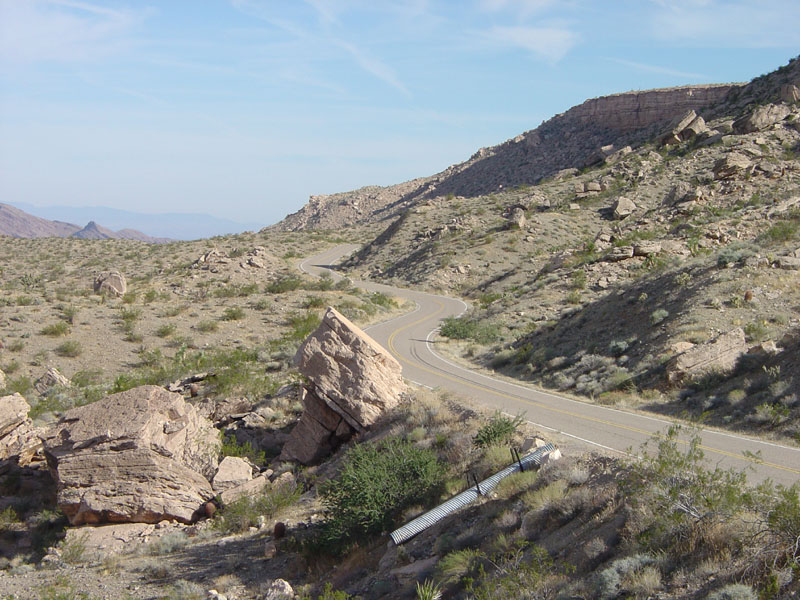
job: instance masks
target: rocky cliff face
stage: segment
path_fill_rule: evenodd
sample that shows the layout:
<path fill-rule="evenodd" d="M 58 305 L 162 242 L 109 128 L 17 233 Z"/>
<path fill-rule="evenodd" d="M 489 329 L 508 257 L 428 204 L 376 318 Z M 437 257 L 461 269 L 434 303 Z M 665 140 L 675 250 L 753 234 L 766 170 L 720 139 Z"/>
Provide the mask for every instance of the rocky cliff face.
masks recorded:
<path fill-rule="evenodd" d="M 313 196 L 305 207 L 273 227 L 280 230 L 333 229 L 354 224 L 376 222 L 395 216 L 418 201 L 448 194 L 471 196 L 490 193 L 510 187 L 534 183 L 563 169 L 582 167 L 611 152 L 627 145 L 640 143 L 672 119 L 693 109 L 699 112 L 723 101 L 732 90 L 741 88 L 742 84 L 694 86 L 624 93 L 592 99 L 550 119 L 537 128 L 522 134 L 497 146 L 481 149 L 468 160 L 431 177 L 421 178 L 390 187 L 369 187 L 350 192 L 328 195 Z"/>

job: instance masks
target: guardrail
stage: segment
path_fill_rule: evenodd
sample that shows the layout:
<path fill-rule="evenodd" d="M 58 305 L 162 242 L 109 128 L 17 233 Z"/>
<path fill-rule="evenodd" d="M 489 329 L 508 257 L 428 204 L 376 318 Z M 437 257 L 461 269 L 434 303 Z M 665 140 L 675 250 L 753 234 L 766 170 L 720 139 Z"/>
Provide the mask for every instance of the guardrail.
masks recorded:
<path fill-rule="evenodd" d="M 545 456 L 557 448 L 549 442 L 492 476 L 463 491 L 441 505 L 417 517 L 405 525 L 393 531 L 390 536 L 397 546 L 433 525 L 448 515 L 473 502 L 479 497 L 492 491 L 502 479 L 514 473 L 531 468 L 540 466 Z"/>

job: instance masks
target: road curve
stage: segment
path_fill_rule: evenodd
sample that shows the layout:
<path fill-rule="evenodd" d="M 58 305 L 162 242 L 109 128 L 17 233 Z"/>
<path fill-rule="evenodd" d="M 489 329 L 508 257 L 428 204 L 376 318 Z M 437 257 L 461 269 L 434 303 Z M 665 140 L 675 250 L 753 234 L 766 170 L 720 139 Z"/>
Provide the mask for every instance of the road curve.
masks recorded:
<path fill-rule="evenodd" d="M 433 339 L 441 319 L 462 314 L 469 306 L 458 299 L 358 280 L 357 286 L 372 291 L 379 291 L 416 302 L 416 310 L 369 327 L 369 334 L 392 353 L 402 364 L 405 378 L 426 387 L 447 389 L 510 414 L 522 414 L 534 425 L 573 439 L 579 446 L 624 454 L 630 449 L 638 449 L 644 442 L 676 421 L 594 404 L 561 396 L 525 385 L 494 378 L 459 366 L 436 353 Z M 779 483 L 790 485 L 800 480 L 800 449 L 731 433 L 703 428 L 700 432 L 702 447 L 708 460 L 725 468 L 748 469 L 748 479 L 754 483 L 768 478 Z M 358 246 L 342 245 L 306 259 L 298 266 L 305 272 L 318 275 L 336 264 L 344 256 L 353 252 Z M 746 457 L 744 453 L 760 456 L 759 462 Z"/>

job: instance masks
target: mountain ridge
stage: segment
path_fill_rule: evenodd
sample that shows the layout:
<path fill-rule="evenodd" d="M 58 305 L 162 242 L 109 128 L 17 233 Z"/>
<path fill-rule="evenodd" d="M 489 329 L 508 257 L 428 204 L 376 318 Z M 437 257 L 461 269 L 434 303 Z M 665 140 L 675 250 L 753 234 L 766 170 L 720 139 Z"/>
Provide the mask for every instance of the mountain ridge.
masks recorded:
<path fill-rule="evenodd" d="M 126 229 L 115 231 L 99 225 L 94 221 L 90 221 L 83 227 L 70 223 L 46 219 L 32 215 L 20 209 L 8 204 L 0 203 L 0 235 L 18 238 L 71 237 L 82 239 L 127 239 L 152 243 L 167 243 L 175 240 L 162 237 L 154 237 L 133 229 Z"/>

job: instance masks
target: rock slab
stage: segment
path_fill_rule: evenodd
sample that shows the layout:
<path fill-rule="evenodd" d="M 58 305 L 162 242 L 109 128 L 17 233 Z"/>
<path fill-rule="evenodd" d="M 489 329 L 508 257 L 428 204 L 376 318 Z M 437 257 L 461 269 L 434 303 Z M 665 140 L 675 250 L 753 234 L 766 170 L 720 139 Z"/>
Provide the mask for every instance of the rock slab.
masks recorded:
<path fill-rule="evenodd" d="M 742 328 L 736 328 L 706 343 L 693 346 L 674 358 L 667 367 L 668 380 L 672 383 L 679 382 L 687 377 L 711 373 L 728 371 L 734 368 L 738 359 L 747 352 L 744 332 Z"/>
<path fill-rule="evenodd" d="M 329 307 L 320 325 L 302 344 L 295 357 L 295 364 L 309 381 L 302 394 L 304 413 L 284 446 L 281 456 L 283 460 L 297 460 L 305 464 L 314 464 L 355 433 L 363 431 L 377 421 L 380 416 L 398 404 L 405 388 L 400 364 L 383 348 L 336 310 Z"/>
<path fill-rule="evenodd" d="M 217 430 L 179 395 L 156 386 L 143 386 L 107 397 L 95 403 L 69 410 L 47 434 L 44 441 L 45 456 L 58 486 L 58 505 L 73 525 L 109 522 L 133 522 L 156 523 L 166 519 L 189 523 L 195 519 L 198 510 L 214 493 L 208 480 L 216 472 L 220 442 Z"/>
<path fill-rule="evenodd" d="M 94 292 L 99 293 L 105 293 L 117 296 L 121 296 L 125 294 L 127 290 L 127 283 L 123 274 L 115 270 L 107 271 L 101 273 L 95 278 L 93 286 Z"/>

